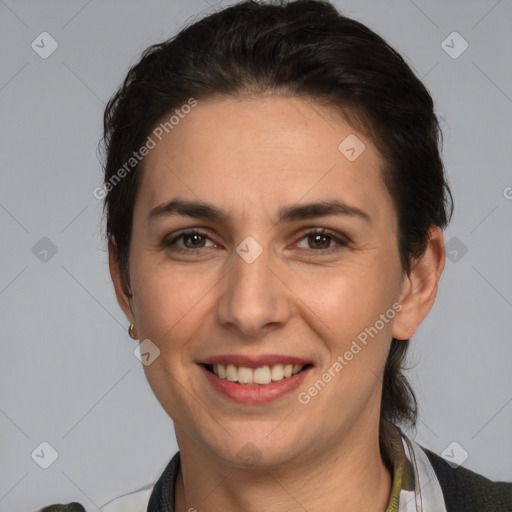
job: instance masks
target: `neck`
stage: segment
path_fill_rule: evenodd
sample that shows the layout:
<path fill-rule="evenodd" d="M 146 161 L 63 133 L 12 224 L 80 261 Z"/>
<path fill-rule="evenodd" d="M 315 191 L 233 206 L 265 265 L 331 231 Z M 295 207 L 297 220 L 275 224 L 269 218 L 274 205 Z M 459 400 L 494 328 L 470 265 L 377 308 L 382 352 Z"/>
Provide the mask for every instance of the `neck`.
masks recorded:
<path fill-rule="evenodd" d="M 390 494 L 392 478 L 380 454 L 377 426 L 376 430 L 345 434 L 342 440 L 330 444 L 322 450 L 309 451 L 284 465 L 268 468 L 241 468 L 198 450 L 197 445 L 189 439 L 177 435 L 180 447 L 181 467 L 176 486 L 175 502 L 176 512 L 211 511 L 233 512 L 241 510 L 252 512 L 261 510 L 287 512 L 302 510 L 368 510 L 383 512 L 386 508 Z"/>

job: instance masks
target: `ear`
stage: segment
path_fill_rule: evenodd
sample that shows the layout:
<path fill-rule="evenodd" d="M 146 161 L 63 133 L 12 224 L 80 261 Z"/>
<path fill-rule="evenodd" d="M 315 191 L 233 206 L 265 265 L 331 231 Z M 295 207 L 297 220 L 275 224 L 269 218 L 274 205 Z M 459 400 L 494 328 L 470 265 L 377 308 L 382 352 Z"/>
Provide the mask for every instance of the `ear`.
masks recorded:
<path fill-rule="evenodd" d="M 134 324 L 134 317 L 131 308 L 131 295 L 128 284 L 127 284 L 120 267 L 116 243 L 114 237 L 111 237 L 108 242 L 109 262 L 110 275 L 113 283 L 117 300 L 121 308 L 130 322 Z"/>
<path fill-rule="evenodd" d="M 429 234 L 429 240 L 425 252 L 418 258 L 413 261 L 411 269 L 408 275 L 404 277 L 400 298 L 402 308 L 395 318 L 392 334 L 397 340 L 406 340 L 412 337 L 421 323 L 430 311 L 437 295 L 439 281 L 445 265 L 445 253 L 443 233 L 441 227 L 431 226 Z"/>

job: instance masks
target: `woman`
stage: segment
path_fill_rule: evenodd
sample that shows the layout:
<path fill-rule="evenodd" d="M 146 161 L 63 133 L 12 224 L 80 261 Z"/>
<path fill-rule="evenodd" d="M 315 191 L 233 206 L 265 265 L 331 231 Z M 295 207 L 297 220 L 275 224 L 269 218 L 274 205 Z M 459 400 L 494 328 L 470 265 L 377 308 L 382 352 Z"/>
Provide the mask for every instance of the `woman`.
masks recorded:
<path fill-rule="evenodd" d="M 105 113 L 105 184 L 96 194 L 105 198 L 110 269 L 118 301 L 130 322 L 129 336 L 140 341 L 145 373 L 156 397 L 173 421 L 179 450 L 155 485 L 111 502 L 102 509 L 107 512 L 156 511 L 350 510 L 403 511 L 511 510 L 512 484 L 492 482 L 461 467 L 456 469 L 405 436 L 399 426 L 416 423 L 416 400 L 402 369 L 409 340 L 433 306 L 445 259 L 442 231 L 451 216 L 451 198 L 438 148 L 439 128 L 429 93 L 398 54 L 366 26 L 340 15 L 330 3 L 308 0 L 275 5 L 244 2 L 197 21 L 169 41 L 148 48 L 109 103 Z M 69 504 L 67 510 L 83 510 L 79 504 Z M 65 510 L 64 505 L 44 510 Z"/>

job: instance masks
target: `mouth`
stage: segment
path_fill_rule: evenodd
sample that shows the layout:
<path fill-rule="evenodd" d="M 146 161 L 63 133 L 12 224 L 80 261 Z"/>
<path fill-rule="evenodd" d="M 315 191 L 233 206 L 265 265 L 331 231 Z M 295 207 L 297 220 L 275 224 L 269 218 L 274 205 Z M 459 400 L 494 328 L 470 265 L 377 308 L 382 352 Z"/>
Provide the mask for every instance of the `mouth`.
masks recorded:
<path fill-rule="evenodd" d="M 243 356 L 218 356 L 198 364 L 211 388 L 223 397 L 239 403 L 248 404 L 261 404 L 276 400 L 290 394 L 299 387 L 309 373 L 315 366 L 308 361 L 294 357 L 280 356 L 264 356 L 253 358 L 247 358 Z"/>
<path fill-rule="evenodd" d="M 288 363 L 284 364 L 263 365 L 253 368 L 246 366 L 239 366 L 232 364 L 207 364 L 202 364 L 206 370 L 219 378 L 235 383 L 248 386 L 260 385 L 261 386 L 269 385 L 273 382 L 279 382 L 292 377 L 312 367 L 312 364 L 304 364 L 306 365 Z"/>

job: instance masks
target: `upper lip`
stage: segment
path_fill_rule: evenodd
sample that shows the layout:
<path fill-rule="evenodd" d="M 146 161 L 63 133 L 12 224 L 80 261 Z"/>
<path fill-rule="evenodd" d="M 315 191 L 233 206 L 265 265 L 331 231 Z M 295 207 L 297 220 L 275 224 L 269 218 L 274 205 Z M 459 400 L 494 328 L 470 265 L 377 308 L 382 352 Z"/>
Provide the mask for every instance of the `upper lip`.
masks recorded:
<path fill-rule="evenodd" d="M 278 364 L 282 364 L 305 365 L 312 364 L 312 362 L 304 359 L 293 356 L 274 354 L 255 356 L 251 356 L 238 354 L 233 354 L 229 355 L 220 355 L 209 357 L 200 363 L 207 365 L 209 364 L 214 365 L 219 364 L 226 365 L 231 364 L 238 367 L 242 366 L 252 368 L 256 368 L 264 366 L 270 366 Z"/>

